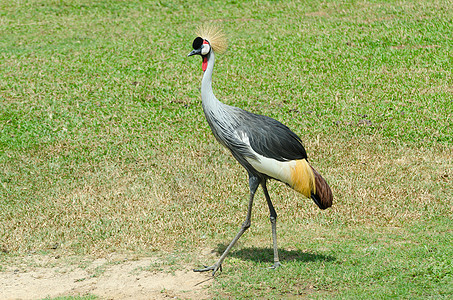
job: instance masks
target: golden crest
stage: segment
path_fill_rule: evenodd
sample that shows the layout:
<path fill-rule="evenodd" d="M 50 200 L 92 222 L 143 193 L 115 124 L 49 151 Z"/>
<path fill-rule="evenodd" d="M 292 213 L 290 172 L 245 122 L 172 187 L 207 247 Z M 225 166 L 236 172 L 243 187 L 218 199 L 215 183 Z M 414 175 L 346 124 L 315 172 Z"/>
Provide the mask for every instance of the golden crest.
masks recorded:
<path fill-rule="evenodd" d="M 206 40 L 210 43 L 210 45 L 214 51 L 214 52 L 218 53 L 222 53 L 226 51 L 227 47 L 227 41 L 226 36 L 223 32 L 219 26 L 212 24 L 203 24 L 197 28 L 197 35 Z"/>

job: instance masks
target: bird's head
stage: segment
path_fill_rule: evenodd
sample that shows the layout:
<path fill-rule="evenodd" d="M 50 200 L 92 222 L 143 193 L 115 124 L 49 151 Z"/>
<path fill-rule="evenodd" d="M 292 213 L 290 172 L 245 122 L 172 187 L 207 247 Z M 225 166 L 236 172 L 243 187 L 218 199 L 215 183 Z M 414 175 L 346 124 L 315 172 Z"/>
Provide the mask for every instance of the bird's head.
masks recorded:
<path fill-rule="evenodd" d="M 197 55 L 199 55 L 204 56 L 209 54 L 211 50 L 211 47 L 209 41 L 200 37 L 198 37 L 194 39 L 192 46 L 194 50 L 189 53 L 188 56 Z"/>
<path fill-rule="evenodd" d="M 204 72 L 207 67 L 207 63 L 209 54 L 213 51 L 217 53 L 220 53 L 225 51 L 227 47 L 226 39 L 224 34 L 218 27 L 211 25 L 207 25 L 198 28 L 198 37 L 195 38 L 192 44 L 193 50 L 187 56 L 200 55 L 202 58 L 202 68 Z"/>
<path fill-rule="evenodd" d="M 194 39 L 192 46 L 194 50 L 193 50 L 187 55 L 190 56 L 197 55 L 201 55 L 202 57 L 202 70 L 205 71 L 207 67 L 207 58 L 208 54 L 212 51 L 210 44 L 207 40 L 200 37 L 198 37 Z"/>

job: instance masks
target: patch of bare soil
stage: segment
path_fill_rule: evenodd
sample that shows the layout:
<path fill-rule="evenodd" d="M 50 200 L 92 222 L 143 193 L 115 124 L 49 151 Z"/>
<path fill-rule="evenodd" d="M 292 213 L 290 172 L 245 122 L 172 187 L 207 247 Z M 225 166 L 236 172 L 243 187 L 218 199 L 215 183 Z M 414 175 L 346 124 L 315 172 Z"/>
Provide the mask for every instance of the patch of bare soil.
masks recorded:
<path fill-rule="evenodd" d="M 102 299 L 194 299 L 206 299 L 210 297 L 206 288 L 212 283 L 212 277 L 207 274 L 193 273 L 188 266 L 186 270 L 164 271 L 160 268 L 156 268 L 159 264 L 158 259 L 146 258 L 131 260 L 116 258 L 103 258 L 77 264 L 72 263 L 66 264 L 53 257 L 34 257 L 16 264 L 9 264 L 0 271 L 0 299 L 41 299 L 49 297 L 95 295 Z"/>

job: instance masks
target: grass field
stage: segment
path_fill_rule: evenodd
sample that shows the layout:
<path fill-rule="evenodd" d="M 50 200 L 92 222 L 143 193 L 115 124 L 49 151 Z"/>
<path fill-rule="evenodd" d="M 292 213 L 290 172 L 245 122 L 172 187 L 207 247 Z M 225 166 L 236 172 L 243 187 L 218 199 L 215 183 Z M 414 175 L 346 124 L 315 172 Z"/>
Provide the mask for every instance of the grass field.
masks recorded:
<path fill-rule="evenodd" d="M 198 254 L 211 248 L 220 253 L 233 237 L 245 217 L 248 193 L 247 173 L 214 139 L 203 116 L 199 90 L 202 73 L 199 58 L 187 58 L 197 25 L 207 21 L 221 25 L 229 38 L 229 51 L 217 57 L 213 88 L 218 98 L 228 104 L 275 118 L 286 124 L 303 139 L 311 162 L 332 186 L 335 206 L 322 212 L 314 204 L 276 181 L 268 186 L 279 216 L 278 233 L 283 268 L 268 271 L 272 259 L 270 225 L 262 191 L 256 197 L 251 227 L 225 261 L 222 273 L 214 279 L 210 293 L 215 298 L 343 298 L 370 299 L 383 298 L 432 299 L 453 297 L 453 1 L 227 1 L 2 1 L 0 10 L 0 269 L 12 259 L 27 255 L 102 256 L 113 252 L 170 257 L 174 268 L 189 269 L 214 262 L 215 257 Z"/>

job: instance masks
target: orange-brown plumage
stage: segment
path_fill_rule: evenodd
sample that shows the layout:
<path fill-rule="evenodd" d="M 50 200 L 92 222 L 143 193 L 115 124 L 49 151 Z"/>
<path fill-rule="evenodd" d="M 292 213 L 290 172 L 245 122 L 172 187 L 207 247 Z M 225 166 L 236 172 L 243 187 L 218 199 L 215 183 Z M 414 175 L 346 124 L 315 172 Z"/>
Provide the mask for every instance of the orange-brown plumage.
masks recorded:
<path fill-rule="evenodd" d="M 311 168 L 306 159 L 295 160 L 295 165 L 290 167 L 291 171 L 291 182 L 289 183 L 292 188 L 298 192 L 309 198 L 311 197 L 311 194 L 316 192 L 315 179 L 314 173 Z"/>

